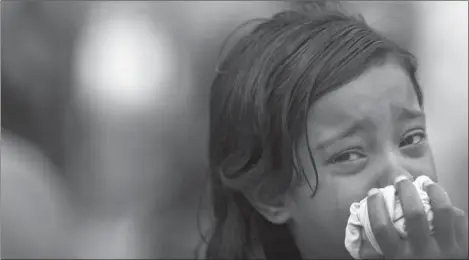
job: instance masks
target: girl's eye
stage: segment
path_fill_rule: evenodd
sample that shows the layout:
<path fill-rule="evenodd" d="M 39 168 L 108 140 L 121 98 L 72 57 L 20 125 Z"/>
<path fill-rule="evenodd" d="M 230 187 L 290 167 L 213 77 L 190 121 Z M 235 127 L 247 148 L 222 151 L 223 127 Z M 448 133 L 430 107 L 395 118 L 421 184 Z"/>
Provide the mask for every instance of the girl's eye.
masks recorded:
<path fill-rule="evenodd" d="M 346 151 L 344 152 L 339 154 L 331 159 L 331 163 L 344 163 L 351 162 L 364 158 L 365 156 L 361 153 L 354 151 Z"/>
<path fill-rule="evenodd" d="M 418 131 L 413 131 L 406 135 L 402 141 L 400 142 L 399 147 L 403 148 L 411 145 L 415 145 L 419 144 L 424 141 L 425 141 L 426 137 L 426 135 L 424 131 L 422 130 L 416 130 Z"/>

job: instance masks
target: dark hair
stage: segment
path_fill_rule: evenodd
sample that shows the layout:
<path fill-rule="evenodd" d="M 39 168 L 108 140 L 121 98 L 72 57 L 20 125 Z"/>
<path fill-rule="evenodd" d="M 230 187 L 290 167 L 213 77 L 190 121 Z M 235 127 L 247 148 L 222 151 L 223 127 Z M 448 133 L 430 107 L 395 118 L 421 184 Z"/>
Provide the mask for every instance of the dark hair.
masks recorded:
<path fill-rule="evenodd" d="M 209 144 L 210 172 L 215 226 L 206 251 L 206 258 L 231 259 L 261 258 L 274 259 L 301 259 L 300 254 L 286 225 L 276 225 L 269 222 L 254 209 L 245 195 L 254 191 L 265 196 L 273 196 L 286 192 L 295 186 L 308 181 L 296 153 L 297 143 L 302 134 L 308 139 L 306 123 L 309 110 L 314 102 L 322 96 L 355 79 L 371 66 L 384 62 L 390 55 L 404 67 L 414 85 L 421 106 L 422 94 L 416 78 L 416 61 L 412 55 L 368 26 L 363 18 L 351 16 L 337 8 L 318 8 L 313 3 L 313 7 L 281 12 L 259 24 L 233 47 L 222 63 L 211 87 L 210 114 L 210 140 Z M 315 170 L 316 183 L 312 190 L 313 196 L 318 187 L 317 174 Z M 312 166 L 316 169 L 311 150 L 308 146 Z"/>

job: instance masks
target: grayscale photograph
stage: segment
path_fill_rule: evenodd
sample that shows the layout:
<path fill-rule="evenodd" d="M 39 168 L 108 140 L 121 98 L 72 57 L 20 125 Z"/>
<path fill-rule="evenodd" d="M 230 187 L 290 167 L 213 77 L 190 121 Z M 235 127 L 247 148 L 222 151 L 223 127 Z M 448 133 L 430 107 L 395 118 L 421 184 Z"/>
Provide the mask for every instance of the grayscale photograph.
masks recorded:
<path fill-rule="evenodd" d="M 468 1 L 64 1 L 9 1 L 1 1 L 1 223 L 0 254 L 2 259 L 297 259 L 468 259 Z"/>

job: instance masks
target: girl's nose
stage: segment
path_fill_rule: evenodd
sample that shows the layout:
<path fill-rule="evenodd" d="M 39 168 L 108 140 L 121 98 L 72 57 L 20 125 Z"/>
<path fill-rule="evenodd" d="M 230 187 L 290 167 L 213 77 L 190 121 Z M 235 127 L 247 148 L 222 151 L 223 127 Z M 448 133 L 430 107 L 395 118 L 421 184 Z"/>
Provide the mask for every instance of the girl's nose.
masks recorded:
<path fill-rule="evenodd" d="M 394 185 L 396 178 L 401 177 L 407 178 L 412 180 L 420 174 L 416 173 L 413 173 L 412 168 L 407 166 L 405 160 L 401 154 L 397 151 L 389 151 L 383 158 L 380 164 L 378 171 L 380 171 L 377 178 L 376 182 L 378 187 L 385 187 L 390 185 Z"/>

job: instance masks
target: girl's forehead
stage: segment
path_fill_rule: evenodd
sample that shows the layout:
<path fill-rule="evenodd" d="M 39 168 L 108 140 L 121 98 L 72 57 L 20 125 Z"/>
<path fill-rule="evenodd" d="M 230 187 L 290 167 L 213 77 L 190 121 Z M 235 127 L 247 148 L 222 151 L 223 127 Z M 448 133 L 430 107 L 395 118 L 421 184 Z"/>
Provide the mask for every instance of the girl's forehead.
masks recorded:
<path fill-rule="evenodd" d="M 324 124 L 328 125 L 355 119 L 374 118 L 379 118 L 391 116 L 396 117 L 402 110 L 413 111 L 420 111 L 420 108 L 415 90 L 410 78 L 404 68 L 397 63 L 387 62 L 382 65 L 374 66 L 369 69 L 356 79 L 347 84 L 336 89 L 320 98 L 312 107 L 309 120 L 312 125 Z"/>
<path fill-rule="evenodd" d="M 412 81 L 402 66 L 394 63 L 385 63 L 385 64 L 371 67 L 357 78 L 320 98 L 314 105 L 313 111 L 320 111 L 335 112 L 339 111 L 344 112 L 356 112 L 363 108 L 371 106 L 380 105 L 386 103 L 393 107 L 400 106 L 410 106 L 414 108 L 418 107 L 418 100 Z"/>

